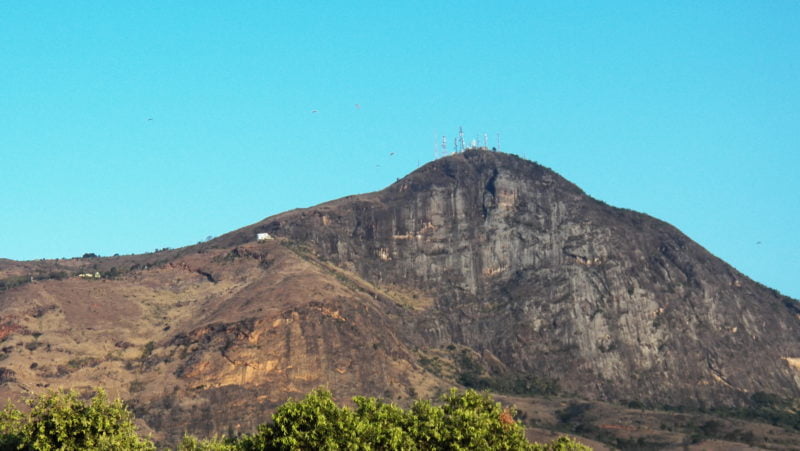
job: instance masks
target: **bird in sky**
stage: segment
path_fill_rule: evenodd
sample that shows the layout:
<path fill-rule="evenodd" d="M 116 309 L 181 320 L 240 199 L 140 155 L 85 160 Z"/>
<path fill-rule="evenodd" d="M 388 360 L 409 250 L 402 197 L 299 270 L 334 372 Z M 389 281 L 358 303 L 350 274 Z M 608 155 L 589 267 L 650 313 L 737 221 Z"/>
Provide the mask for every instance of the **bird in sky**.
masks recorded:
<path fill-rule="evenodd" d="M 316 109 L 314 109 L 310 112 L 313 113 L 318 113 L 318 110 Z"/>
<path fill-rule="evenodd" d="M 395 155 L 395 152 L 390 152 L 389 155 L 391 156 Z"/>
<path fill-rule="evenodd" d="M 355 106 L 356 109 L 360 109 L 361 108 L 360 104 L 356 103 Z"/>

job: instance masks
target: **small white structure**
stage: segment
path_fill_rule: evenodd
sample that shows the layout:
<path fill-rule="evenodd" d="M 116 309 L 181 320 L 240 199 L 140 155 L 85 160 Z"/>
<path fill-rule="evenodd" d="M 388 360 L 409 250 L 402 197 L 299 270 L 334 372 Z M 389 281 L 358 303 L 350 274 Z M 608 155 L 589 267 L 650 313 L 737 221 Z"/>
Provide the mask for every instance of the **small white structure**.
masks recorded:
<path fill-rule="evenodd" d="M 273 240 L 273 238 L 269 233 L 263 232 L 265 233 L 257 233 L 257 241 L 260 242 L 269 240 Z"/>

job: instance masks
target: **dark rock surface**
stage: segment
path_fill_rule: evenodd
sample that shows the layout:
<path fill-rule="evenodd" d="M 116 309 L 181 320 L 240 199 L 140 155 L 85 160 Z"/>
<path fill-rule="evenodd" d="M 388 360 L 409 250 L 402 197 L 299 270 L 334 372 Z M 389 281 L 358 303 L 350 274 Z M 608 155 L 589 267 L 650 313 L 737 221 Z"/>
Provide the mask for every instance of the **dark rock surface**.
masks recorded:
<path fill-rule="evenodd" d="M 127 400 L 161 444 L 174 445 L 186 431 L 201 436 L 252 431 L 279 404 L 321 385 L 330 388 L 340 400 L 362 394 L 402 403 L 418 397 L 430 398 L 456 384 L 522 396 L 559 394 L 567 398 L 649 406 L 717 407 L 745 405 L 758 391 L 795 400 L 800 394 L 800 309 L 797 302 L 751 280 L 711 254 L 670 225 L 640 213 L 609 206 L 590 197 L 551 170 L 512 155 L 474 150 L 433 161 L 382 191 L 343 198 L 314 207 L 286 212 L 198 245 L 141 255 L 29 262 L 0 261 L 0 338 L 4 368 L 0 372 L 0 396 L 18 400 L 35 390 L 60 387 L 87 389 L 99 386 Z M 256 243 L 259 232 L 268 232 L 276 239 Z M 80 278 L 86 272 L 101 274 L 100 278 Z"/>
<path fill-rule="evenodd" d="M 436 305 L 414 319 L 413 330 L 427 347 L 442 347 L 454 342 L 495 358 L 518 375 L 532 374 L 557 381 L 562 390 L 590 398 L 613 400 L 636 399 L 655 404 L 703 406 L 735 404 L 758 390 L 790 397 L 800 394 L 795 357 L 800 357 L 800 310 L 796 302 L 747 278 L 671 226 L 646 215 L 609 206 L 590 197 L 551 170 L 511 155 L 484 151 L 469 151 L 430 163 L 381 192 L 342 199 L 307 209 L 289 212 L 223 237 L 222 241 L 248 240 L 258 230 L 312 245 L 319 257 L 355 272 L 375 284 L 418 289 L 433 296 Z"/>

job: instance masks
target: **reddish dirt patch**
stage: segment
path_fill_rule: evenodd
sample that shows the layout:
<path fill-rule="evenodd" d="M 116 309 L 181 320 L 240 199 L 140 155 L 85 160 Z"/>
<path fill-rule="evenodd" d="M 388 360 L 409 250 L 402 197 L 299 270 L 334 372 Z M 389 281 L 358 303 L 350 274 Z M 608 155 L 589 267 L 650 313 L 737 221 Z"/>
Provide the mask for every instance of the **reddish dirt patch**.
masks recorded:
<path fill-rule="evenodd" d="M 4 340 L 11 335 L 17 333 L 21 333 L 25 334 L 29 332 L 25 327 L 20 325 L 16 323 L 16 319 L 12 314 L 7 316 L 0 316 L 0 341 Z"/>

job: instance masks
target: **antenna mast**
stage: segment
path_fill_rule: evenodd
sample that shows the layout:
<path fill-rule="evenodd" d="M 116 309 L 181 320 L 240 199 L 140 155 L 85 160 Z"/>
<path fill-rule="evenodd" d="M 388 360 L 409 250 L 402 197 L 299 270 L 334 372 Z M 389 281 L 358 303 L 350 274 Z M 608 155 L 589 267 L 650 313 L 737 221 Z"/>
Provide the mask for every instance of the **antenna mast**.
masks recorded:
<path fill-rule="evenodd" d="M 484 133 L 484 149 L 485 147 L 488 151 L 488 134 L 486 133 Z"/>
<path fill-rule="evenodd" d="M 464 149 L 464 134 L 463 129 L 460 125 L 459 130 L 459 143 L 458 150 L 463 151 Z"/>
<path fill-rule="evenodd" d="M 441 156 L 445 156 L 447 153 L 447 141 L 446 136 L 443 135 L 442 137 L 441 146 Z"/>

